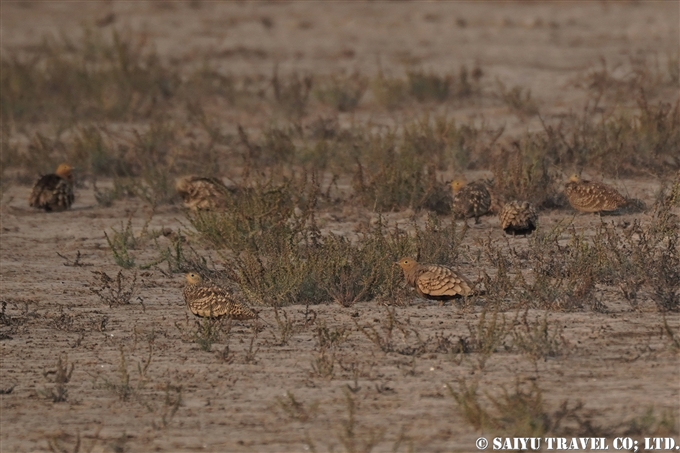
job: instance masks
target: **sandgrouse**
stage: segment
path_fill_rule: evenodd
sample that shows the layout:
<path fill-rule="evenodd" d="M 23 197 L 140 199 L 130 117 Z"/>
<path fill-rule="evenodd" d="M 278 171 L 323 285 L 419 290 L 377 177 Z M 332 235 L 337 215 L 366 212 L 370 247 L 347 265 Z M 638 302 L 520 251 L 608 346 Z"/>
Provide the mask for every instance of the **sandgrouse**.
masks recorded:
<path fill-rule="evenodd" d="M 538 215 L 533 205 L 527 201 L 511 201 L 503 206 L 499 216 L 501 227 L 507 234 L 516 235 L 526 235 L 537 229 Z"/>
<path fill-rule="evenodd" d="M 192 272 L 186 275 L 187 284 L 184 288 L 183 293 L 186 304 L 194 315 L 201 317 L 212 317 L 217 318 L 225 316 L 237 320 L 244 320 L 257 318 L 257 314 L 243 303 L 237 301 L 231 292 L 223 288 L 210 283 L 205 283 L 199 274 Z"/>
<path fill-rule="evenodd" d="M 60 164 L 54 174 L 48 174 L 41 177 L 36 183 L 33 188 L 29 198 L 29 205 L 36 208 L 43 209 L 47 212 L 56 211 L 62 211 L 70 208 L 74 201 L 74 193 L 73 188 L 74 184 L 72 172 L 73 168 L 66 164 Z"/>
<path fill-rule="evenodd" d="M 596 213 L 617 211 L 628 206 L 628 200 L 615 189 L 609 185 L 580 179 L 577 175 L 572 175 L 569 180 L 565 185 L 565 194 L 571 206 L 575 209 L 582 212 Z"/>
<path fill-rule="evenodd" d="M 452 210 L 456 217 L 469 218 L 474 217 L 475 223 L 479 223 L 479 217 L 488 213 L 492 203 L 492 198 L 485 181 L 477 181 L 467 184 L 463 181 L 459 180 L 454 180 L 451 184 L 454 196 Z"/>
<path fill-rule="evenodd" d="M 237 189 L 227 187 L 217 178 L 194 176 L 188 176 L 176 180 L 176 189 L 183 200 L 185 207 L 192 210 L 208 210 L 223 209 L 228 206 L 231 194 L 232 196 Z"/>
<path fill-rule="evenodd" d="M 415 259 L 409 258 L 403 258 L 396 263 L 402 268 L 406 280 L 409 285 L 415 288 L 420 296 L 427 299 L 438 300 L 450 300 L 455 298 L 471 296 L 477 294 L 471 282 L 448 267 L 440 265 L 426 264 L 419 264 Z"/>

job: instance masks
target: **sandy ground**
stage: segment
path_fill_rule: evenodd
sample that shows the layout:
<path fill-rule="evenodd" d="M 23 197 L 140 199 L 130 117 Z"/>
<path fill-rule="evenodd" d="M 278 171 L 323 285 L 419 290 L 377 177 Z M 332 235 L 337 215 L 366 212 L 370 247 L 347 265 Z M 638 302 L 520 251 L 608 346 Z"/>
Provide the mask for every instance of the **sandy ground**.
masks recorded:
<path fill-rule="evenodd" d="M 114 276 L 118 271 L 103 235 L 132 216 L 135 232 L 150 218 L 149 228 L 185 228 L 185 216 L 178 206 L 162 206 L 153 213 L 141 201 L 120 201 L 109 208 L 97 207 L 90 184 L 84 185 L 71 211 L 47 215 L 27 208 L 29 186 L 10 186 L 2 202 L 1 260 L 2 300 L 6 302 L 2 328 L 1 428 L 0 451 L 9 452 L 76 451 L 77 435 L 81 437 L 80 451 L 226 451 L 233 452 L 368 451 L 373 437 L 376 451 L 475 452 L 474 440 L 481 435 L 464 420 L 445 384 L 479 379 L 481 391 L 495 394 L 519 381 L 539 384 L 548 408 L 555 412 L 563 401 L 582 402 L 595 427 L 622 432 L 621 425 L 653 408 L 658 416 L 666 409 L 680 419 L 680 365 L 661 330 L 664 318 L 646 297 L 634 311 L 618 291 L 606 297 L 607 312 L 549 313 L 549 320 L 563 329 L 564 345 L 560 356 L 536 363 L 516 352 L 496 351 L 481 368 L 477 354 L 462 356 L 431 350 L 415 357 L 402 349 L 414 343 L 415 330 L 424 338 L 437 336 L 466 337 L 479 319 L 482 306 L 441 306 L 416 300 L 411 306 L 394 309 L 408 336 L 395 332 L 398 352 L 383 353 L 354 324 L 379 326 L 388 319 L 386 307 L 364 302 L 349 309 L 333 304 L 286 307 L 295 332 L 284 345 L 272 309 L 262 308 L 264 324 L 234 323 L 229 334 L 206 352 L 185 337 L 194 326 L 181 299 L 182 278 L 153 269 L 137 271 L 137 291 L 130 305 L 110 307 L 90 290 L 97 287 L 96 270 Z M 163 57 L 190 62 L 196 53 L 215 53 L 217 63 L 234 72 L 270 74 L 275 61 L 285 68 L 324 73 L 359 70 L 372 75 L 379 66 L 399 76 L 410 63 L 439 72 L 456 72 L 462 64 L 480 64 L 490 76 L 530 88 L 544 110 L 553 114 L 579 108 L 584 93 L 569 89 L 572 79 L 605 59 L 614 70 L 643 55 L 663 61 L 678 50 L 678 2 L 452 3 L 310 3 L 234 3 L 186 2 L 157 5 L 152 2 L 2 3 L 2 49 L 16 49 L 36 43 L 44 33 L 73 30 L 115 12 L 115 22 L 151 41 Z M 315 372 L 320 354 L 314 331 L 323 326 L 348 336 L 336 349 L 332 380 Z M 60 354 L 74 364 L 66 402 L 54 403 L 43 395 Z M 483 115 L 516 131 L 539 127 L 497 107 L 469 106 L 452 114 L 465 118 Z M 466 237 L 465 246 L 475 249 L 482 239 L 502 240 L 497 219 L 487 218 Z M 653 179 L 617 182 L 651 206 L 658 182 Z M 138 263 L 149 263 L 159 255 L 154 247 L 135 251 Z M 578 229 L 592 229 L 600 219 L 578 215 L 572 219 Z M 542 225 L 553 224 L 574 214 L 562 211 L 543 214 Z M 128 369 L 130 394 L 126 401 L 120 398 L 127 379 L 121 369 Z M 680 327 L 678 315 L 668 315 L 668 324 L 677 331 Z M 73 260 L 79 251 L 82 265 L 73 266 L 57 253 Z M 387 216 L 393 222 L 408 217 L 403 212 Z M 359 108 L 359 116 L 385 115 Z M 353 437 L 347 435 L 348 422 L 354 418 Z M 631 220 L 637 216 L 622 216 L 613 221 Z M 291 405 L 288 391 L 300 405 Z M 161 236 L 159 245 L 171 245 Z"/>

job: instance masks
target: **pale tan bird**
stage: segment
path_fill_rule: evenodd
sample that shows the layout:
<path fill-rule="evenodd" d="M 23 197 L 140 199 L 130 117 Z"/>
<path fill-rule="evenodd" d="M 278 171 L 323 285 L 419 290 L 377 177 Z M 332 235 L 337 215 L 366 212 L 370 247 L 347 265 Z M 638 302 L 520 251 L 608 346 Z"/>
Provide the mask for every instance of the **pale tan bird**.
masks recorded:
<path fill-rule="evenodd" d="M 477 181 L 467 184 L 462 180 L 454 180 L 451 184 L 454 196 L 452 210 L 456 217 L 469 218 L 475 218 L 475 223 L 479 223 L 479 217 L 488 213 L 492 203 L 492 198 L 488 188 L 488 184 L 483 181 Z"/>
<path fill-rule="evenodd" d="M 478 293 L 471 282 L 461 275 L 446 266 L 430 264 L 419 264 L 414 258 L 402 258 L 397 263 L 403 271 L 405 279 L 410 286 L 414 287 L 420 296 L 427 299 L 438 300 L 450 300 L 455 298 L 471 296 Z"/>
<path fill-rule="evenodd" d="M 499 217 L 502 229 L 508 234 L 517 235 L 526 235 L 537 229 L 538 221 L 538 215 L 536 210 L 532 204 L 527 201 L 520 202 L 515 200 L 505 204 L 500 212 Z"/>
<path fill-rule="evenodd" d="M 36 183 L 33 188 L 29 198 L 29 205 L 36 208 L 43 209 L 47 212 L 56 211 L 61 211 L 69 209 L 74 201 L 74 187 L 73 168 L 66 164 L 60 164 L 54 174 L 48 174 L 41 177 Z"/>
<path fill-rule="evenodd" d="M 229 204 L 231 197 L 237 189 L 228 187 L 223 182 L 217 178 L 194 176 L 188 176 L 177 179 L 176 183 L 176 189 L 183 200 L 185 207 L 192 210 L 209 210 L 222 209 L 226 208 Z"/>
<path fill-rule="evenodd" d="M 243 303 L 236 300 L 233 294 L 226 289 L 210 283 L 205 283 L 200 275 L 194 272 L 190 272 L 186 276 L 187 283 L 183 291 L 184 298 L 187 305 L 193 314 L 200 317 L 212 317 L 217 318 L 225 316 L 237 320 L 244 320 L 258 318 L 257 314 Z"/>
<path fill-rule="evenodd" d="M 565 185 L 565 194 L 571 206 L 578 211 L 592 213 L 610 212 L 617 211 L 628 206 L 630 202 L 614 188 L 606 184 L 584 180 L 580 179 L 577 175 L 572 175 L 569 180 Z"/>

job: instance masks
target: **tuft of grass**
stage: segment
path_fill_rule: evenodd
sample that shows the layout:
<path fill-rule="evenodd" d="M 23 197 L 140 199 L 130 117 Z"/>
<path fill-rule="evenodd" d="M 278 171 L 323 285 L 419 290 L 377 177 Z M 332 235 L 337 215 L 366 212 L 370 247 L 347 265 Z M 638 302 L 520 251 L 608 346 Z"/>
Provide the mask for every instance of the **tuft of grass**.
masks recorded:
<path fill-rule="evenodd" d="M 530 357 L 533 361 L 546 360 L 550 357 L 556 357 L 562 354 L 563 346 L 566 344 L 562 334 L 563 329 L 559 325 L 553 324 L 552 326 L 548 320 L 547 312 L 542 319 L 536 318 L 535 322 L 528 321 L 528 311 L 527 309 L 521 319 L 521 323 L 512 330 L 513 346 Z"/>
<path fill-rule="evenodd" d="M 671 349 L 675 352 L 680 352 L 680 334 L 672 329 L 668 323 L 668 321 L 664 316 L 664 323 L 662 332 L 662 336 L 668 336 L 670 340 L 670 345 Z"/>
<path fill-rule="evenodd" d="M 339 440 L 347 453 L 359 453 L 357 452 L 370 453 L 380 443 L 384 440 L 385 434 L 385 429 L 367 428 L 359 424 L 356 413 L 358 404 L 349 391 L 345 391 L 345 395 L 347 414 L 347 419 L 341 421 L 341 427 L 337 434 Z"/>
<path fill-rule="evenodd" d="M 74 362 L 69 365 L 67 355 L 62 356 L 60 355 L 57 362 L 56 369 L 43 372 L 44 377 L 54 385 L 52 387 L 43 389 L 38 391 L 39 395 L 52 400 L 53 403 L 63 402 L 67 400 L 68 396 L 68 390 L 67 386 L 71 379 L 75 366 Z"/>
<path fill-rule="evenodd" d="M 151 117 L 154 107 L 166 104 L 173 97 L 179 83 L 179 75 L 163 63 L 155 52 L 146 48 L 143 41 L 115 30 L 108 36 L 99 31 L 84 28 L 80 39 L 45 37 L 42 43 L 28 54 L 8 53 L 2 57 L 2 117 L 22 122 L 51 121 L 61 123 L 82 120 L 134 120 Z"/>
<path fill-rule="evenodd" d="M 624 435 L 635 436 L 654 436 L 656 437 L 677 435 L 680 430 L 677 418 L 673 409 L 662 410 L 660 416 L 653 406 L 650 406 L 643 415 L 635 416 L 623 423 L 622 429 Z"/>
<path fill-rule="evenodd" d="M 182 396 L 183 390 L 182 386 L 173 385 L 167 382 L 163 387 L 164 396 L 163 398 L 163 402 L 158 411 L 160 414 L 160 419 L 158 422 L 154 421 L 152 423 L 152 427 L 157 430 L 167 429 L 172 422 L 182 402 Z"/>
<path fill-rule="evenodd" d="M 387 77 L 381 73 L 371 80 L 370 87 L 373 96 L 379 105 L 389 110 L 392 110 L 400 107 L 408 101 L 408 85 L 404 80 L 396 78 Z"/>
<path fill-rule="evenodd" d="M 103 271 L 92 271 L 99 279 L 99 288 L 94 287 L 95 283 L 94 281 L 89 289 L 110 307 L 124 305 L 129 305 L 136 293 L 137 273 L 133 273 L 132 277 L 125 277 L 121 269 L 116 275 L 115 279 L 111 277 Z"/>
<path fill-rule="evenodd" d="M 305 423 L 311 420 L 317 414 L 319 406 L 318 404 L 306 405 L 298 400 L 291 391 L 287 391 L 284 398 L 277 396 L 276 399 L 277 404 L 290 419 Z"/>
<path fill-rule="evenodd" d="M 207 318 L 198 322 L 197 329 L 194 336 L 194 340 L 203 351 L 210 352 L 212 346 L 215 342 L 222 341 L 223 335 L 226 336 L 227 340 L 228 340 L 231 328 L 231 322 L 224 323 L 222 319 Z"/>
<path fill-rule="evenodd" d="M 533 116 L 538 114 L 538 108 L 536 103 L 532 98 L 530 89 L 526 89 L 520 86 L 515 86 L 508 90 L 505 85 L 498 79 L 498 96 L 503 103 L 513 111 L 523 116 Z"/>
<path fill-rule="evenodd" d="M 125 225 L 121 224 L 121 230 L 112 229 L 111 238 L 105 231 L 104 233 L 108 244 L 112 251 L 116 264 L 124 269 L 129 269 L 135 266 L 135 258 L 129 251 L 140 247 L 146 240 L 149 237 L 148 226 L 149 221 L 146 222 L 139 235 L 135 236 L 132 227 L 132 215 Z"/>
<path fill-rule="evenodd" d="M 361 204 L 378 212 L 390 211 L 408 207 L 414 209 L 420 209 L 430 206 L 436 207 L 443 204 L 442 211 L 447 209 L 445 201 L 447 190 L 444 184 L 437 179 L 436 166 L 411 146 L 397 151 L 396 137 L 392 135 L 381 138 L 375 138 L 366 145 L 365 158 L 356 158 L 356 168 L 353 178 L 352 185 L 357 199 Z"/>
<path fill-rule="evenodd" d="M 311 375 L 317 377 L 332 380 L 335 375 L 336 365 L 336 360 L 335 351 L 333 348 L 325 347 L 321 347 L 317 352 L 316 356 L 311 362 Z"/>
<path fill-rule="evenodd" d="M 298 328 L 294 324 L 293 320 L 289 319 L 287 312 L 283 309 L 276 306 L 274 308 L 275 319 L 279 332 L 278 336 L 274 331 L 274 335 L 276 339 L 276 345 L 281 346 L 288 344 L 293 335 L 297 332 Z"/>
<path fill-rule="evenodd" d="M 61 263 L 65 266 L 72 267 L 88 267 L 94 265 L 90 263 L 85 263 L 81 261 L 82 256 L 80 251 L 78 250 L 74 259 L 71 259 L 57 252 L 57 255 L 63 259 L 64 259 L 64 263 Z"/>
<path fill-rule="evenodd" d="M 561 187 L 558 187 L 559 176 L 552 168 L 549 161 L 545 159 L 544 150 L 544 143 L 540 137 L 529 135 L 522 141 L 515 141 L 511 148 L 502 147 L 491 162 L 491 167 L 494 177 L 492 189 L 498 203 L 515 200 L 525 200 L 530 202 L 540 209 L 549 209 L 564 206 L 564 201 L 561 197 Z"/>
<path fill-rule="evenodd" d="M 114 379 L 109 379 L 103 376 L 104 387 L 111 391 L 122 401 L 127 401 L 145 386 L 149 379 L 147 373 L 153 357 L 153 342 L 149 341 L 149 352 L 147 358 L 137 362 L 137 369 L 136 378 L 134 378 L 128 367 L 128 361 L 123 346 L 120 346 L 120 360 L 118 370 L 118 377 Z"/>
<path fill-rule="evenodd" d="M 179 321 L 174 324 L 178 330 L 183 341 L 197 343 L 200 349 L 206 352 L 210 352 L 214 343 L 226 342 L 228 352 L 228 344 L 230 337 L 232 324 L 231 319 L 219 318 L 207 318 L 195 319 L 193 324 L 187 314 L 184 326 Z"/>
<path fill-rule="evenodd" d="M 523 386 L 518 379 L 511 391 L 503 386 L 501 395 L 496 396 L 486 393 L 484 399 L 479 393 L 479 383 L 469 384 L 462 378 L 455 389 L 450 383 L 446 385 L 466 421 L 476 429 L 506 435 L 526 437 L 541 437 L 547 434 L 562 435 L 566 434 L 583 436 L 594 435 L 599 432 L 604 432 L 604 429 L 593 426 L 590 415 L 584 410 L 582 402 L 571 405 L 565 399 L 557 410 L 552 411 L 547 408 L 543 396 L 543 392 L 535 381 Z"/>
<path fill-rule="evenodd" d="M 407 76 L 410 94 L 419 102 L 427 102 L 431 101 L 438 102 L 443 102 L 447 100 L 451 93 L 452 77 L 448 76 L 440 76 L 430 72 L 419 71 L 408 71 Z"/>
<path fill-rule="evenodd" d="M 486 308 L 480 313 L 476 326 L 468 322 L 468 329 L 470 333 L 470 337 L 465 340 L 465 345 L 469 351 L 479 354 L 478 359 L 478 365 L 480 369 L 483 369 L 489 357 L 504 345 L 510 331 L 510 327 L 504 315 L 499 315 L 498 308 L 489 314 Z"/>
<path fill-rule="evenodd" d="M 302 117 L 305 113 L 314 82 L 314 77 L 310 75 L 306 75 L 302 76 L 296 73 L 291 74 L 287 79 L 283 79 L 279 76 L 278 65 L 276 65 L 271 80 L 271 85 L 273 89 L 275 102 L 278 106 L 286 115 L 290 115 L 296 118 Z"/>
<path fill-rule="evenodd" d="M 367 79 L 358 73 L 347 77 L 333 76 L 323 81 L 315 88 L 314 93 L 317 99 L 321 102 L 332 107 L 340 112 L 350 112 L 356 109 L 368 85 Z"/>

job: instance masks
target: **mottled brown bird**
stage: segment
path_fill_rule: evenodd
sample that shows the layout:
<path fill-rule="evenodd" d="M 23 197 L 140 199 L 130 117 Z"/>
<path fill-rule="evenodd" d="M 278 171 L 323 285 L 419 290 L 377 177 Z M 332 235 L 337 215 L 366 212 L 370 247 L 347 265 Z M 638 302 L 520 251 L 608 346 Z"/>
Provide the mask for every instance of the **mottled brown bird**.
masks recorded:
<path fill-rule="evenodd" d="M 575 209 L 582 212 L 596 213 L 617 211 L 628 206 L 628 200 L 615 189 L 609 185 L 580 179 L 577 175 L 572 175 L 569 180 L 565 185 L 565 194 L 571 206 Z"/>
<path fill-rule="evenodd" d="M 216 178 L 196 176 L 187 176 L 176 180 L 176 189 L 183 200 L 185 207 L 192 210 L 208 210 L 223 209 L 228 206 L 230 198 L 237 189 L 227 187 L 223 182 Z"/>
<path fill-rule="evenodd" d="M 467 184 L 461 180 L 454 180 L 451 184 L 454 196 L 452 210 L 456 217 L 469 218 L 474 217 L 475 223 L 479 223 L 479 217 L 488 213 L 492 203 L 492 198 L 488 188 L 488 184 L 483 181 L 477 181 Z"/>
<path fill-rule="evenodd" d="M 499 217 L 502 229 L 508 234 L 517 235 L 526 235 L 537 229 L 538 221 L 538 215 L 533 205 L 527 201 L 520 202 L 515 200 L 505 204 L 500 212 Z"/>
<path fill-rule="evenodd" d="M 194 272 L 186 274 L 186 279 L 187 283 L 183 291 L 184 298 L 187 305 L 193 314 L 200 317 L 212 317 L 217 318 L 225 316 L 237 320 L 244 320 L 258 318 L 257 314 L 243 303 L 237 301 L 231 292 L 223 288 L 210 283 L 205 283 L 200 275 Z"/>
<path fill-rule="evenodd" d="M 74 201 L 74 191 L 73 168 L 66 164 L 60 164 L 54 174 L 48 174 L 41 177 L 36 183 L 33 188 L 29 198 L 29 205 L 36 208 L 43 209 L 47 212 L 56 211 L 62 211 L 70 208 Z"/>
<path fill-rule="evenodd" d="M 427 299 L 438 300 L 450 300 L 455 298 L 471 296 L 477 294 L 471 282 L 448 267 L 440 265 L 426 264 L 419 264 L 414 258 L 403 258 L 396 263 L 402 268 L 406 280 L 409 285 L 415 288 L 420 296 Z"/>

